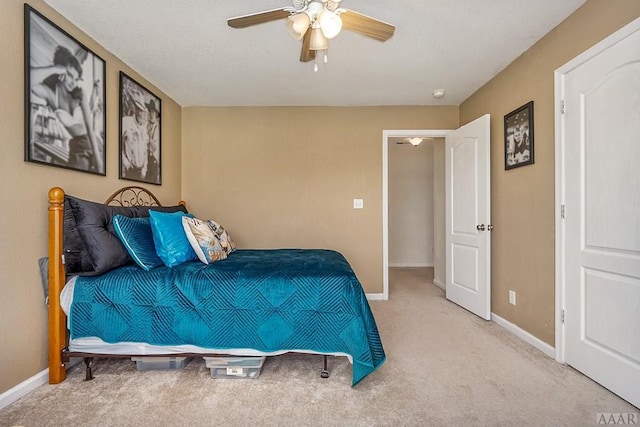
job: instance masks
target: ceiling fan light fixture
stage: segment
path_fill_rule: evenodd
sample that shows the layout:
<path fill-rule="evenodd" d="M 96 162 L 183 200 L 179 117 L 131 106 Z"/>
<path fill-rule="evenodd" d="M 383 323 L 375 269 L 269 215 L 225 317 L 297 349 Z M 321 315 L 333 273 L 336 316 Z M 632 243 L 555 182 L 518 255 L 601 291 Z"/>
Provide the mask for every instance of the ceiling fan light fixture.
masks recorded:
<path fill-rule="evenodd" d="M 320 27 L 312 27 L 311 30 L 309 49 L 315 51 L 320 50 L 324 50 L 328 49 L 328 39 L 324 35 Z"/>
<path fill-rule="evenodd" d="M 284 7 L 231 18 L 226 21 L 230 28 L 244 28 L 277 20 L 286 20 L 287 31 L 294 40 L 302 41 L 299 60 L 304 63 L 314 60 L 318 51 L 325 51 L 324 63 L 327 61 L 326 51 L 328 47 L 328 41 L 341 33 L 342 29 L 360 34 L 379 41 L 385 41 L 392 37 L 395 31 L 395 27 L 388 23 L 348 9 L 344 9 L 340 7 L 342 0 L 289 0 L 293 3 L 291 7 Z"/>
<path fill-rule="evenodd" d="M 310 20 L 309 16 L 305 13 L 298 13 L 290 16 L 287 20 L 287 25 L 288 31 L 292 38 L 297 40 L 301 40 L 308 29 L 310 25 Z"/>
<path fill-rule="evenodd" d="M 342 28 L 342 21 L 340 17 L 335 13 L 329 10 L 325 9 L 320 14 L 318 18 L 318 22 L 322 31 L 324 36 L 328 39 L 331 39 L 337 36 L 340 32 Z"/>
<path fill-rule="evenodd" d="M 409 143 L 410 141 L 411 145 L 416 146 L 420 145 L 422 143 L 423 139 L 418 137 L 411 137 L 413 138 L 409 138 Z"/>

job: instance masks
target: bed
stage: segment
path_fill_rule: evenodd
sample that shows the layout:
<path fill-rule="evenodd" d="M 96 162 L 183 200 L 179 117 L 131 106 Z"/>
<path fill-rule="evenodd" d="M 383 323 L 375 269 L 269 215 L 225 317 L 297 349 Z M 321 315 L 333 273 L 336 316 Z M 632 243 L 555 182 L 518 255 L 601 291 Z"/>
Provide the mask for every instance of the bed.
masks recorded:
<path fill-rule="evenodd" d="M 353 366 L 352 387 L 380 367 L 386 358 L 374 318 L 361 285 L 346 259 L 339 252 L 323 249 L 237 249 L 225 231 L 214 252 L 199 251 L 187 225 L 199 221 L 189 214 L 183 202 L 173 206 L 162 206 L 152 192 L 134 185 L 117 191 L 102 204 L 69 196 L 58 186 L 49 191 L 48 225 L 49 349 L 49 382 L 54 385 L 65 380 L 67 364 L 72 357 L 81 357 L 85 361 L 88 380 L 93 377 L 91 369 L 95 359 L 103 357 L 252 356 L 272 356 L 290 352 L 324 355 L 323 377 L 328 377 L 326 355 L 346 356 Z M 186 234 L 196 254 L 186 255 L 188 249 L 171 246 Z M 178 218 L 184 226 L 182 233 L 174 226 L 161 228 Z M 219 238 L 223 227 L 213 222 Z"/>

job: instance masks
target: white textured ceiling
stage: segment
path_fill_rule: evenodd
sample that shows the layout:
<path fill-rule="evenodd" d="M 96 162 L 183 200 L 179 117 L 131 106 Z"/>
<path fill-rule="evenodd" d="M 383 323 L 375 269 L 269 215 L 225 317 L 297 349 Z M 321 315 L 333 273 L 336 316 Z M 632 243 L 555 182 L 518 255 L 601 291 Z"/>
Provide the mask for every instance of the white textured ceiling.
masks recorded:
<path fill-rule="evenodd" d="M 329 43 L 329 64 L 319 63 L 319 71 L 314 73 L 312 63 L 299 63 L 300 43 L 288 36 L 285 21 L 276 21 L 242 29 L 232 29 L 225 24 L 228 18 L 291 5 L 289 0 L 44 0 L 87 34 L 183 106 L 291 106 L 458 105 L 585 2 L 578 0 L 343 0 L 341 6 L 396 25 L 395 36 L 383 43 L 345 30 Z M 446 89 L 446 96 L 438 100 L 431 95 L 434 89 Z"/>

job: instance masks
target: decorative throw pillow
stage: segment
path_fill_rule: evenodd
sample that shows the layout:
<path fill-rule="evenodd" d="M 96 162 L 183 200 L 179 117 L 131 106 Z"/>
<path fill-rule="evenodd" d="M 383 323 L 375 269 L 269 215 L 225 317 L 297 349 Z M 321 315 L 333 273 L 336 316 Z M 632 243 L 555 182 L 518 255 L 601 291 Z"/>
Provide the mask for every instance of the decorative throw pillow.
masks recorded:
<path fill-rule="evenodd" d="M 79 253 L 73 258 L 87 258 L 91 260 L 92 271 L 76 272 L 88 275 L 100 274 L 131 262 L 131 258 L 113 230 L 111 222 L 113 216 L 117 214 L 128 216 L 138 216 L 135 208 L 109 206 L 76 198 L 71 196 L 65 196 L 65 209 L 69 206 L 75 220 L 75 225 L 84 244 L 87 254 Z M 65 250 L 65 258 L 72 255 Z M 65 235 L 67 230 L 65 225 Z"/>
<path fill-rule="evenodd" d="M 236 250 L 235 244 L 226 230 L 219 224 L 212 220 L 207 220 L 207 222 L 215 233 L 216 233 L 220 241 L 222 246 L 228 255 L 229 254 Z"/>
<path fill-rule="evenodd" d="M 64 240 L 65 270 L 68 275 L 98 275 L 131 262 L 131 258 L 113 228 L 112 218 L 118 214 L 128 217 L 148 217 L 149 207 L 145 206 L 112 206 L 80 199 L 69 195 L 65 195 L 64 230 Z M 153 207 L 155 211 L 170 212 L 187 212 L 183 205 L 165 207 Z"/>
<path fill-rule="evenodd" d="M 155 248 L 150 220 L 149 217 L 130 218 L 122 215 L 115 215 L 113 218 L 113 225 L 116 233 L 132 259 L 142 268 L 148 271 L 156 267 L 163 265 L 163 262 L 157 254 Z"/>
<path fill-rule="evenodd" d="M 198 258 L 185 234 L 182 224 L 182 217 L 186 215 L 193 217 L 192 215 L 181 212 L 166 213 L 150 210 L 149 213 L 152 232 L 155 249 L 157 254 L 166 266 L 173 267 L 188 261 L 196 260 Z"/>
<path fill-rule="evenodd" d="M 227 258 L 227 252 L 223 246 L 214 226 L 211 221 L 205 221 L 194 218 L 185 217 L 182 218 L 182 224 L 187 238 L 201 262 L 206 264 Z"/>

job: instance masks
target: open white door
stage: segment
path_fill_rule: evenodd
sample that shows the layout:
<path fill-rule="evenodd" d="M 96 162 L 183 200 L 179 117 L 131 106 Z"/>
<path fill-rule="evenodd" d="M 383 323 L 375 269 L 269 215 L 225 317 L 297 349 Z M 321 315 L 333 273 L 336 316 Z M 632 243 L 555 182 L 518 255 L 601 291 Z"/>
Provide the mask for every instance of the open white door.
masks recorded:
<path fill-rule="evenodd" d="M 445 143 L 446 223 L 446 298 L 486 320 L 490 320 L 491 280 L 490 281 L 491 245 L 490 184 L 490 115 L 487 114 L 447 135 Z"/>
<path fill-rule="evenodd" d="M 638 137 L 640 133 L 640 18 L 557 71 L 558 94 L 565 103 L 559 114 L 559 162 L 560 219 L 558 223 L 559 255 L 558 284 L 563 293 L 564 335 L 564 356 L 566 362 L 636 406 L 640 407 L 640 148 Z"/>

